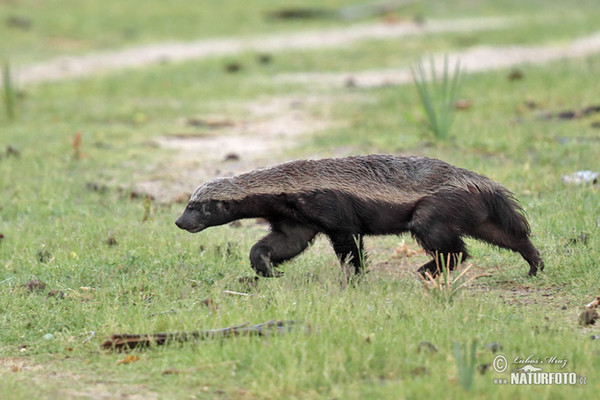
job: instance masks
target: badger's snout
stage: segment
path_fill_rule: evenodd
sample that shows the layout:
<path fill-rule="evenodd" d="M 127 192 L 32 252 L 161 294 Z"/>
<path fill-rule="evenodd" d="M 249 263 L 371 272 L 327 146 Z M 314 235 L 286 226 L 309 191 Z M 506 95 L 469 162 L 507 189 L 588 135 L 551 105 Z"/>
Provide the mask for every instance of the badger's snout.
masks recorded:
<path fill-rule="evenodd" d="M 185 227 L 183 215 L 182 214 L 175 222 L 176 226 L 180 228 L 181 229 L 186 229 Z"/>
<path fill-rule="evenodd" d="M 192 233 L 200 232 L 204 227 L 197 223 L 197 222 L 189 212 L 185 211 L 175 222 L 176 226 L 181 229 L 186 230 Z"/>

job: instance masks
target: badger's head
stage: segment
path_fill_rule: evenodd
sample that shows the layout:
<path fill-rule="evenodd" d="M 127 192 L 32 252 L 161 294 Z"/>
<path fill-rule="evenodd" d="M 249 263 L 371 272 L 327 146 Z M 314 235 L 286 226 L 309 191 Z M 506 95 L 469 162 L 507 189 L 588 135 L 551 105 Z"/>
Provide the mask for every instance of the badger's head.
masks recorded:
<path fill-rule="evenodd" d="M 175 223 L 179 228 L 194 233 L 199 232 L 206 228 L 221 225 L 233 221 L 235 218 L 230 209 L 231 201 L 235 199 L 239 194 L 239 190 L 233 182 L 231 178 L 217 178 L 207 182 L 198 188 L 191 197 L 182 215 L 177 219 Z"/>

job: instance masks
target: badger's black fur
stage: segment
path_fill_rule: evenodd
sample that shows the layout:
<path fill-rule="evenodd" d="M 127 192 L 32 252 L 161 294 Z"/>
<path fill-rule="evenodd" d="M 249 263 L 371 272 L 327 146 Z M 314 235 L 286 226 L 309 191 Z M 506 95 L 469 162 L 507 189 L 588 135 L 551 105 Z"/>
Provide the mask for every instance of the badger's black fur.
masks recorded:
<path fill-rule="evenodd" d="M 362 271 L 363 235 L 398 234 L 409 231 L 434 259 L 419 268 L 421 275 L 428 271 L 436 276 L 440 266 L 449 261 L 448 267 L 452 269 L 468 256 L 462 237 L 468 236 L 520 253 L 530 266 L 529 275 L 535 275 L 544 265 L 539 253 L 529 240 L 530 228 L 521 208 L 512 194 L 503 186 L 483 176 L 438 160 L 422 157 L 403 157 L 388 155 L 369 155 L 335 159 L 299 160 L 253 171 L 230 178 L 216 178 L 199 187 L 192 196 L 185 210 L 176 222 L 178 227 L 194 233 L 210 227 L 245 218 L 264 218 L 270 222 L 272 231 L 252 247 L 250 254 L 252 268 L 261 276 L 274 276 L 273 267 L 296 256 L 306 249 L 318 233 L 327 234 L 341 262 L 350 261 L 358 274 Z"/>

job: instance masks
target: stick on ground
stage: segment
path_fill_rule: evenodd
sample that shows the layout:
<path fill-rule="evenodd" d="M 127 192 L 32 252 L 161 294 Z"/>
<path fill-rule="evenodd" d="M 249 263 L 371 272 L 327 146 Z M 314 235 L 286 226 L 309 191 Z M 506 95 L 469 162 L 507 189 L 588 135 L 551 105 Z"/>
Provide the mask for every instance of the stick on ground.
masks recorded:
<path fill-rule="evenodd" d="M 216 338 L 220 337 L 224 338 L 238 336 L 264 336 L 273 333 L 282 333 L 290 331 L 294 322 L 293 320 L 284 321 L 273 320 L 255 325 L 246 324 L 223 328 L 188 332 L 159 333 L 149 334 L 112 334 L 101 346 L 102 349 L 122 350 L 146 347 L 153 345 L 163 345 L 169 342 L 184 342 L 194 340 L 202 340 Z"/>

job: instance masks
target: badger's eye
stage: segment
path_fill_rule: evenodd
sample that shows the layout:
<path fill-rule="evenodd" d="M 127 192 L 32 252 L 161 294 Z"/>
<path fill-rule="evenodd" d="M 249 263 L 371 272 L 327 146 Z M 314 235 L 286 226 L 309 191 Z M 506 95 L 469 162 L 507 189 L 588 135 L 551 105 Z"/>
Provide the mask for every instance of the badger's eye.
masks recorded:
<path fill-rule="evenodd" d="M 217 203 L 217 207 L 219 211 L 228 212 L 229 210 L 229 204 L 226 202 L 221 201 Z"/>

